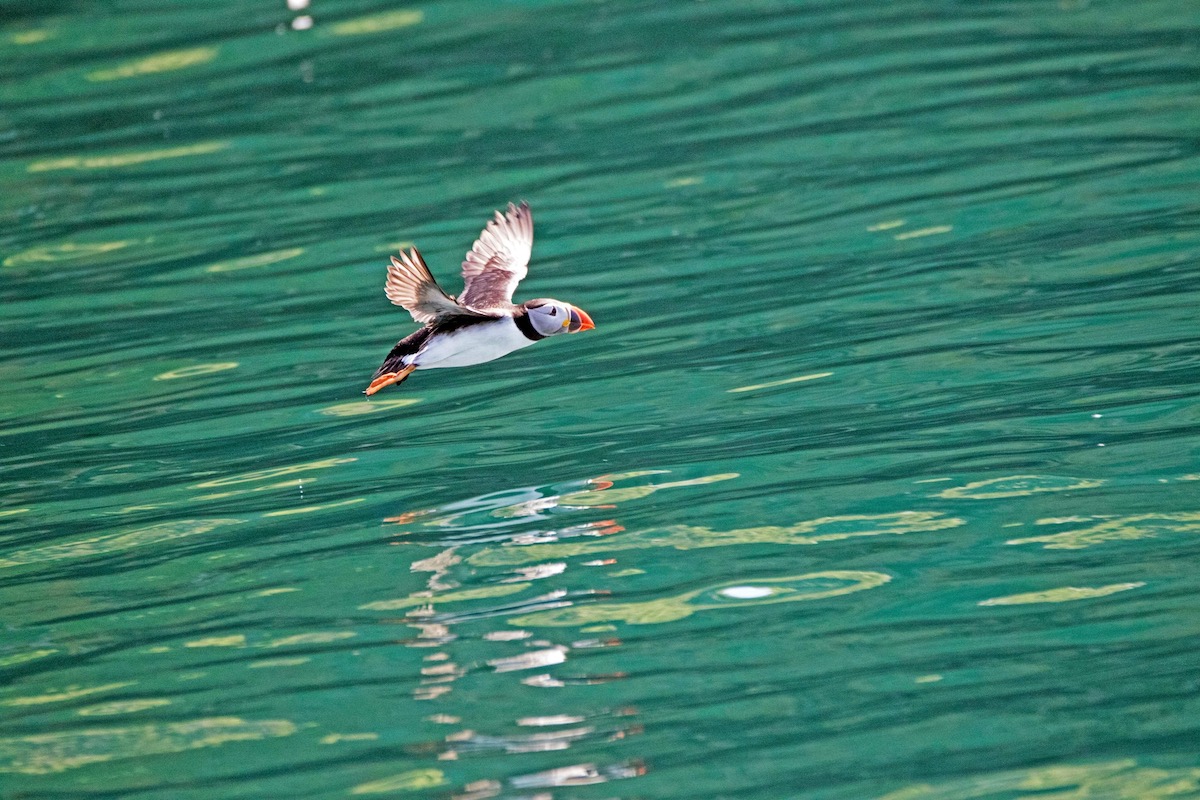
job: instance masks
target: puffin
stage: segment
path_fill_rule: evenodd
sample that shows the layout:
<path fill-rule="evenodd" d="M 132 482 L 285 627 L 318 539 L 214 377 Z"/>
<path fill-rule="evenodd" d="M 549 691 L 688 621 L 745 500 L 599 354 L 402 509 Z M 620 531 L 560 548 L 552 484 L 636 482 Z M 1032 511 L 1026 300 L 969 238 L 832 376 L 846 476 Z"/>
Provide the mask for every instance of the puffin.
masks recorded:
<path fill-rule="evenodd" d="M 514 305 L 511 298 L 519 282 L 527 275 L 533 240 L 533 219 L 528 203 L 522 202 L 519 206 L 509 203 L 505 214 L 496 211 L 462 262 L 463 292 L 458 298 L 448 294 L 438 285 L 416 247 L 391 257 L 384 291 L 391 304 L 403 307 L 422 328 L 402 339 L 391 349 L 364 392 L 368 397 L 388 386 L 401 384 L 415 370 L 472 366 L 489 362 L 548 337 L 594 329 L 590 315 L 572 304 L 549 298 L 538 298 Z"/>

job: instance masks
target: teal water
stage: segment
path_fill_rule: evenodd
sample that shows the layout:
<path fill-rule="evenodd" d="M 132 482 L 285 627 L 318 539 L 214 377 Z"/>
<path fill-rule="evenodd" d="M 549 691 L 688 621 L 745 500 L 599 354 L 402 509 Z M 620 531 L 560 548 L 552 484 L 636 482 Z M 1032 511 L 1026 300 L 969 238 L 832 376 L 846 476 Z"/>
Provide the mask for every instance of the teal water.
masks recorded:
<path fill-rule="evenodd" d="M 0 796 L 7 798 L 862 798 L 1200 798 L 1200 613 L 1200 322 L 1200 6 L 1175 0 L 999 2 L 447 2 L 408 6 L 314 0 L 312 5 L 130 2 L 0 5 Z M 538 224 L 533 266 L 517 297 L 555 296 L 586 308 L 598 326 L 471 369 L 424 372 L 368 401 L 360 393 L 389 347 L 415 326 L 382 295 L 387 253 L 414 242 L 452 293 L 462 255 L 494 208 L 529 200 Z"/>

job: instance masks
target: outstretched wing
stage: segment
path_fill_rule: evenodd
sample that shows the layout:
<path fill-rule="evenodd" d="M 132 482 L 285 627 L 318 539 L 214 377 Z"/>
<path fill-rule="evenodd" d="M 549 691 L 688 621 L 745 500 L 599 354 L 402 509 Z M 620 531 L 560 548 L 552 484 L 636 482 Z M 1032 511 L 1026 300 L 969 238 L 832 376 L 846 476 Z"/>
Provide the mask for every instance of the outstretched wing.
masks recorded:
<path fill-rule="evenodd" d="M 391 302 L 408 310 L 416 322 L 423 324 L 454 316 L 482 316 L 462 306 L 451 296 L 446 294 L 437 284 L 420 254 L 414 247 L 407 253 L 401 251 L 399 257 L 392 256 L 385 286 L 385 293 Z"/>
<path fill-rule="evenodd" d="M 478 309 L 497 308 L 510 305 L 516 286 L 526 275 L 533 242 L 533 221 L 528 203 L 522 202 L 519 207 L 510 203 L 505 215 L 497 211 L 467 254 L 461 267 L 465 286 L 460 301 L 463 305 Z"/>

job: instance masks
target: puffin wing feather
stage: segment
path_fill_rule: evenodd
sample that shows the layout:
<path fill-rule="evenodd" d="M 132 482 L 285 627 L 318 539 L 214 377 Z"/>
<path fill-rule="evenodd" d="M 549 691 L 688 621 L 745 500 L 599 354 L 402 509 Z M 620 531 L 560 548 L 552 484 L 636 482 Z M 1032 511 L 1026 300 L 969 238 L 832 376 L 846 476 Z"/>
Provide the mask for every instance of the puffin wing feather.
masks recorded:
<path fill-rule="evenodd" d="M 466 308 L 442 290 L 433 277 L 418 250 L 414 247 L 407 253 L 401 251 L 398 257 L 392 255 L 385 286 L 385 294 L 392 303 L 406 309 L 417 323 L 426 324 L 457 316 L 488 316 Z"/>
<path fill-rule="evenodd" d="M 528 203 L 523 202 L 518 206 L 510 203 L 504 215 L 497 211 L 467 254 L 462 264 L 462 271 L 465 287 L 460 301 L 463 305 L 478 309 L 510 307 L 513 294 L 519 282 L 527 275 L 533 240 L 533 219 Z"/>

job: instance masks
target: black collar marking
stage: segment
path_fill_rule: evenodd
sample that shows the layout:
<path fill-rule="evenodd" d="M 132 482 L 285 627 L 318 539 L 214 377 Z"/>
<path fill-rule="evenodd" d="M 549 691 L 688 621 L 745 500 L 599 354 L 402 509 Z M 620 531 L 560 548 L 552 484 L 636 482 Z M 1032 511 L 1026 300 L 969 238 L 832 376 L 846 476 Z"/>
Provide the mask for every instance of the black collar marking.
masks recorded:
<path fill-rule="evenodd" d="M 523 309 L 513 316 L 514 322 L 523 335 L 532 341 L 538 341 L 547 337 L 539 333 L 533 325 L 527 310 Z"/>

